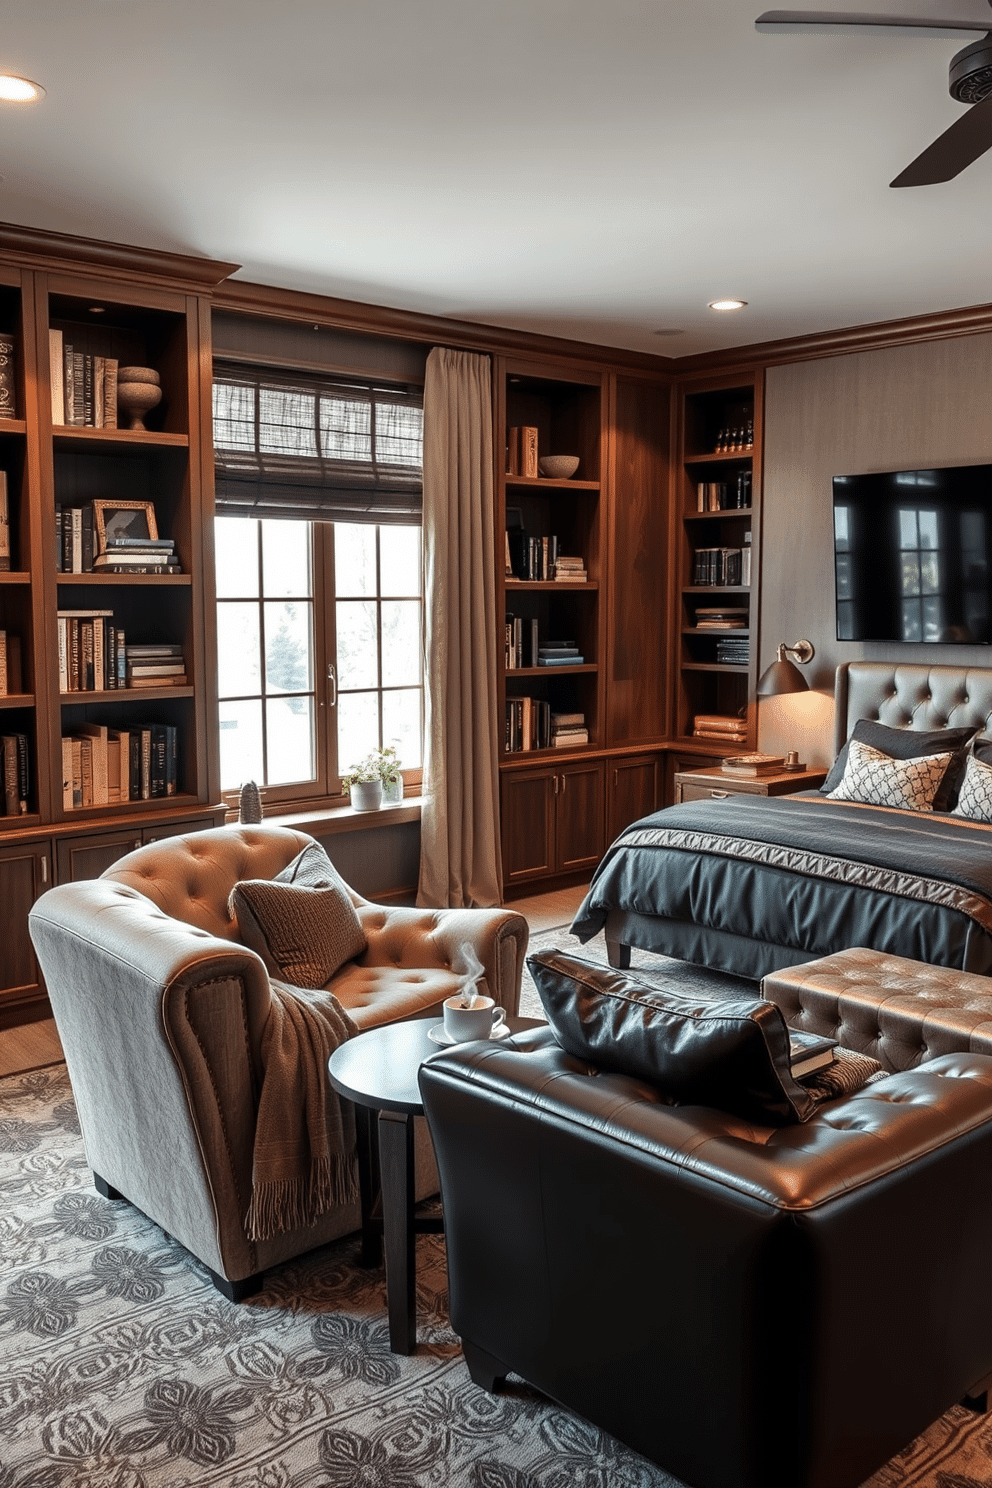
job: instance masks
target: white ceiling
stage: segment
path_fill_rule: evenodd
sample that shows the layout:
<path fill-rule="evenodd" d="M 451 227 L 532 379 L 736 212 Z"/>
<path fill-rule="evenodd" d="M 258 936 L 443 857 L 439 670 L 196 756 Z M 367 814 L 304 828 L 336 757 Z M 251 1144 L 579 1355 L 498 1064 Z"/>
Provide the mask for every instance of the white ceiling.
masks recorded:
<path fill-rule="evenodd" d="M 992 152 L 945 186 L 895 191 L 887 182 L 960 114 L 947 92 L 947 64 L 963 39 L 757 35 L 757 0 L 260 0 L 5 0 L 0 36 L 0 67 L 42 82 L 48 97 L 32 107 L 0 106 L 0 220 L 236 261 L 248 280 L 674 356 L 992 301 Z M 834 0 L 839 9 L 992 19 L 987 0 Z M 745 298 L 747 310 L 717 317 L 706 302 L 724 294 Z"/>

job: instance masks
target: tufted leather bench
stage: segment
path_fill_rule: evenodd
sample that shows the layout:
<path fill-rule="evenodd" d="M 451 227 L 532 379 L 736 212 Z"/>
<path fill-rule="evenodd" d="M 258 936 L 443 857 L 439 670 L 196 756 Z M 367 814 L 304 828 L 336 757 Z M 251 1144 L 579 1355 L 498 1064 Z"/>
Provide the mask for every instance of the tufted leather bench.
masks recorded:
<path fill-rule="evenodd" d="M 836 1038 L 843 1047 L 870 1055 L 891 1071 L 906 1070 L 941 1055 L 966 1052 L 992 1055 L 992 978 L 936 966 L 866 948 L 849 948 L 832 955 L 768 974 L 761 983 L 762 995 L 781 1006 L 788 1023 L 797 1029 Z"/>
<path fill-rule="evenodd" d="M 100 1192 L 129 1199 L 205 1264 L 219 1288 L 234 1299 L 258 1289 L 264 1270 L 358 1228 L 358 1204 L 330 1209 L 316 1224 L 255 1242 L 246 1237 L 244 1222 L 250 1198 L 256 1112 L 262 1076 L 260 1046 L 272 994 L 263 960 L 241 944 L 227 902 L 237 881 L 275 877 L 313 839 L 288 827 L 266 825 L 223 828 L 163 839 L 126 855 L 99 879 L 57 886 L 32 907 L 29 923 L 64 1049 L 90 1165 Z M 523 916 L 503 909 L 427 910 L 374 904 L 351 892 L 369 944 L 361 957 L 342 968 L 328 984 L 361 1029 L 410 1017 L 440 1016 L 440 1005 L 460 984 L 460 951 L 467 942 L 481 961 L 492 995 L 511 1012 L 516 1012 L 528 932 Z M 422 1132 L 418 1165 L 418 1194 L 437 1191 L 433 1156 Z"/>

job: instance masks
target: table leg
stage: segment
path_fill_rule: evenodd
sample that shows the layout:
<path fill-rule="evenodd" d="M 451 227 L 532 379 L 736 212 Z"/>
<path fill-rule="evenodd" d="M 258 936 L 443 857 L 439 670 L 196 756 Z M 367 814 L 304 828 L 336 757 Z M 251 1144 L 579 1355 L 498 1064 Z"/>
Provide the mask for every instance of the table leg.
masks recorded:
<path fill-rule="evenodd" d="M 363 1267 L 376 1268 L 382 1263 L 382 1238 L 378 1227 L 373 1221 L 373 1213 L 379 1189 L 378 1165 L 375 1120 L 372 1110 L 357 1104 L 355 1110 L 361 1213 L 362 1239 L 360 1263 Z"/>
<path fill-rule="evenodd" d="M 386 1274 L 386 1287 L 391 1351 L 410 1355 L 416 1348 L 416 1318 L 413 1117 L 405 1113 L 382 1110 L 378 1119 L 380 1175 Z"/>

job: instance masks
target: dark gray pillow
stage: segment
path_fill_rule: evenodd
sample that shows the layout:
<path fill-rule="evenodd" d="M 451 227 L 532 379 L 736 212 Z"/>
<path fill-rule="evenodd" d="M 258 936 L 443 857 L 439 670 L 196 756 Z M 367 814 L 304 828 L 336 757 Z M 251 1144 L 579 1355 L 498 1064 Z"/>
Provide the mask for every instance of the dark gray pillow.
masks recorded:
<path fill-rule="evenodd" d="M 281 873 L 271 880 L 254 880 L 238 882 L 230 894 L 229 909 L 236 918 L 242 942 L 262 958 L 270 974 L 301 988 L 321 989 L 343 964 L 364 952 L 368 943 L 346 885 L 318 843 L 308 845 Z"/>
<path fill-rule="evenodd" d="M 972 751 L 977 759 L 984 763 L 992 764 L 992 738 L 985 736 L 981 736 L 974 739 L 972 747 Z"/>
<path fill-rule="evenodd" d="M 805 1120 L 815 1109 L 811 1095 L 791 1077 L 789 1032 L 780 1007 L 759 997 L 718 998 L 688 997 L 615 970 L 555 951 L 529 956 L 527 963 L 555 1036 L 565 1052 L 606 1069 L 648 1080 L 679 1104 L 697 1104 L 728 1111 L 764 1125 L 780 1125 Z"/>
<path fill-rule="evenodd" d="M 951 751 L 953 755 L 933 801 L 933 811 L 948 812 L 953 805 L 966 766 L 967 746 L 976 731 L 975 726 L 921 731 L 887 726 L 875 720 L 859 719 L 849 739 L 840 751 L 820 789 L 822 794 L 830 794 L 840 783 L 844 776 L 851 737 L 895 759 L 904 760 Z"/>

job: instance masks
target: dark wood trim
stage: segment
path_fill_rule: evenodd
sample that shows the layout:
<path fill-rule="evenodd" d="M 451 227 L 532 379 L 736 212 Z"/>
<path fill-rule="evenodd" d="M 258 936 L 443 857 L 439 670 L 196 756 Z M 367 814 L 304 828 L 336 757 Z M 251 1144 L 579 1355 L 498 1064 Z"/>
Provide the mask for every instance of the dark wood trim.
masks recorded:
<path fill-rule="evenodd" d="M 573 341 L 497 326 L 414 312 L 230 279 L 217 287 L 211 301 L 218 308 L 261 316 L 305 320 L 337 328 L 411 340 L 430 345 L 438 344 L 497 354 L 557 359 L 600 372 L 611 368 L 632 370 L 669 381 L 676 364 L 672 359 L 641 352 Z"/>
<path fill-rule="evenodd" d="M 992 303 L 876 323 L 703 353 L 679 359 L 671 364 L 678 379 L 761 364 L 765 366 L 785 364 L 940 339 L 985 333 L 992 330 Z"/>
<path fill-rule="evenodd" d="M 105 274 L 148 277 L 153 276 L 194 292 L 209 292 L 241 265 L 161 250 L 143 248 L 0 222 L 0 252 L 10 258 L 36 269 L 45 268 L 64 269 L 67 261 L 88 267 Z"/>

